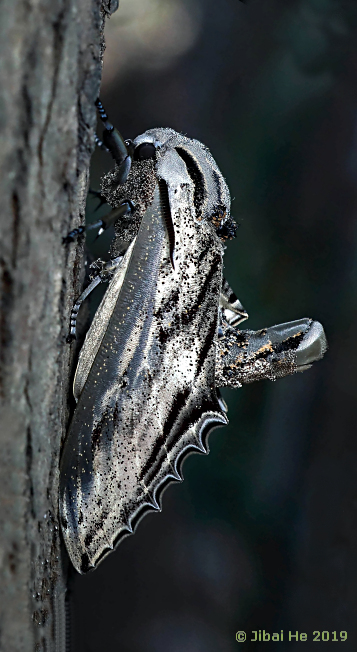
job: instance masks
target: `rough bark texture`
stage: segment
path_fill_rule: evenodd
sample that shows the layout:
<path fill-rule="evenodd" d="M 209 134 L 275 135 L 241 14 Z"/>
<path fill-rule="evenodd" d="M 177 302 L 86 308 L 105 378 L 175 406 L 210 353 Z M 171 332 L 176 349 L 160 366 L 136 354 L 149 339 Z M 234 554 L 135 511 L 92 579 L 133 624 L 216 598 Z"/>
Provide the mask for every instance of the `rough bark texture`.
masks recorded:
<path fill-rule="evenodd" d="M 59 450 L 68 419 L 69 377 L 71 368 L 70 349 L 66 343 L 69 311 L 82 279 L 81 246 L 63 246 L 61 236 L 82 222 L 89 164 L 96 118 L 94 104 L 100 85 L 103 23 L 109 5 L 97 0 L 0 0 L 0 79 L 2 98 L 0 106 L 2 231 L 0 243 L 1 285 L 1 436 L 0 474 L 1 482 L 0 511 L 0 650 L 8 652 L 65 650 L 64 617 L 65 579 L 57 519 L 57 493 Z"/>

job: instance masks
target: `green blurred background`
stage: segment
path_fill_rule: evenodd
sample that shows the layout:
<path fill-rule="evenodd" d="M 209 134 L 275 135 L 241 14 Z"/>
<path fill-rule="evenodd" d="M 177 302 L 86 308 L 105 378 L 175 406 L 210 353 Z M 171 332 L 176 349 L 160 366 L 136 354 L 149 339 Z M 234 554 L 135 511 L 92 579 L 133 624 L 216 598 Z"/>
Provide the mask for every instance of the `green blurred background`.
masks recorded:
<path fill-rule="evenodd" d="M 264 643 L 263 650 L 313 650 L 312 631 L 348 631 L 345 643 L 323 642 L 323 650 L 356 651 L 357 577 L 356 401 L 357 167 L 357 2 L 348 0 L 219 0 L 121 0 L 119 11 L 108 21 L 102 100 L 113 121 L 125 137 L 134 137 L 151 127 L 169 126 L 207 144 L 228 182 L 233 200 L 232 214 L 240 225 L 236 240 L 229 244 L 225 259 L 225 274 L 251 317 L 245 327 L 256 329 L 305 316 L 322 321 L 331 347 L 324 360 L 305 373 L 273 383 L 266 381 L 224 393 L 229 406 L 230 427 L 216 430 L 210 437 L 210 456 L 191 455 L 183 465 L 184 483 L 171 485 L 163 497 L 163 514 L 145 516 L 134 537 L 129 537 L 92 574 L 71 580 L 72 639 L 75 652 L 220 652 L 260 650 L 263 643 L 236 643 L 237 630 L 277 632 L 284 629 L 284 642 Z M 96 152 L 93 159 L 92 187 L 99 187 L 99 177 L 113 165 L 104 153 Z M 93 234 L 87 239 L 91 256 L 104 258 L 110 243 L 107 235 L 93 245 Z M 308 643 L 287 642 L 288 629 L 308 633 Z M 94 202 L 89 205 L 89 219 L 93 220 Z"/>

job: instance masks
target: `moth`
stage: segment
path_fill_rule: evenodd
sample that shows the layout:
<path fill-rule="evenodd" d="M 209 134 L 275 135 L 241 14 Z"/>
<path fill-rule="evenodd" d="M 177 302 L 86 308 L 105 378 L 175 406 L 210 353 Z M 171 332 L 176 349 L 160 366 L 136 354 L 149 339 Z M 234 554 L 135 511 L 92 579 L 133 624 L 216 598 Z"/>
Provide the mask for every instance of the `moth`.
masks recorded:
<path fill-rule="evenodd" d="M 219 387 L 237 387 L 262 379 L 273 380 L 308 368 L 326 352 L 326 339 L 321 323 L 306 318 L 257 331 L 241 330 L 240 325 L 249 316 L 223 276 L 223 258 L 227 240 L 235 235 L 236 225 L 230 214 L 230 197 L 227 185 L 213 157 L 203 144 L 167 128 L 150 129 L 132 141 L 124 141 L 110 123 L 99 100 L 97 104 L 104 126 L 103 145 L 111 152 L 116 162 L 115 168 L 103 178 L 101 195 L 113 208 L 108 217 L 94 225 L 101 230 L 114 223 L 115 231 L 108 263 L 97 263 L 94 278 L 74 306 L 71 317 L 71 337 L 75 337 L 76 319 L 81 303 L 98 283 L 108 280 L 108 288 L 91 324 L 80 352 L 74 383 L 74 393 L 77 403 L 62 453 L 60 471 L 60 518 L 63 536 L 71 561 L 79 574 L 92 570 L 127 535 L 133 532 L 139 520 L 149 510 L 159 510 L 161 493 L 170 481 L 181 480 L 181 461 L 191 452 L 208 453 L 207 436 L 213 429 L 228 423 L 226 406 L 219 393 Z M 66 241 L 73 239 L 84 227 L 67 235 Z"/>

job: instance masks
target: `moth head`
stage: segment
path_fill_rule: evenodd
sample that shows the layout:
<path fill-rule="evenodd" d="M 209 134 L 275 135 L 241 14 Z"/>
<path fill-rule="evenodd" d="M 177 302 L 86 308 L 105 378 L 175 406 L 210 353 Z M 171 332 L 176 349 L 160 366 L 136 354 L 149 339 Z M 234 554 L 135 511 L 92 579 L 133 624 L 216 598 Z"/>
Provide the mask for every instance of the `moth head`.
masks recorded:
<path fill-rule="evenodd" d="M 116 169 L 108 173 L 102 180 L 102 192 L 111 206 L 116 207 L 129 199 L 135 207 L 128 222 L 119 221 L 115 226 L 117 239 L 112 246 L 112 253 L 117 255 L 118 242 L 129 242 L 136 234 L 141 220 L 147 208 L 153 200 L 154 190 L 157 179 L 158 170 L 163 168 L 164 161 L 170 159 L 170 163 L 165 168 L 164 180 L 169 184 L 174 178 L 175 173 L 172 154 L 173 152 L 185 167 L 193 188 L 193 202 L 197 222 L 205 222 L 211 224 L 218 237 L 223 241 L 235 237 L 237 225 L 230 214 L 230 195 L 226 182 L 208 148 L 200 142 L 189 138 L 169 128 L 157 128 L 149 130 L 130 141 L 130 155 L 132 159 L 132 165 L 127 181 L 122 185 L 118 180 L 118 173 Z"/>
<path fill-rule="evenodd" d="M 230 214 L 230 194 L 226 183 L 216 163 L 207 147 L 197 140 L 191 139 L 171 129 L 158 128 L 149 130 L 136 138 L 133 142 L 134 148 L 134 159 L 150 153 L 155 160 L 159 161 L 170 150 L 175 150 L 185 164 L 188 174 L 191 178 L 194 189 L 194 203 L 197 221 L 210 221 L 221 240 L 232 239 L 236 234 L 237 225 Z"/>
<path fill-rule="evenodd" d="M 106 199 L 109 205 L 115 209 L 119 207 L 125 202 L 130 202 L 132 209 L 128 215 L 116 220 L 114 224 L 115 236 L 112 242 L 110 253 L 112 257 L 120 255 L 137 234 L 142 219 L 147 209 L 153 200 L 156 181 L 156 174 L 155 170 L 157 147 L 150 139 L 141 141 L 126 141 L 127 148 L 132 161 L 130 171 L 125 182 L 121 182 L 120 168 L 117 166 L 104 176 L 101 181 L 101 193 Z"/>

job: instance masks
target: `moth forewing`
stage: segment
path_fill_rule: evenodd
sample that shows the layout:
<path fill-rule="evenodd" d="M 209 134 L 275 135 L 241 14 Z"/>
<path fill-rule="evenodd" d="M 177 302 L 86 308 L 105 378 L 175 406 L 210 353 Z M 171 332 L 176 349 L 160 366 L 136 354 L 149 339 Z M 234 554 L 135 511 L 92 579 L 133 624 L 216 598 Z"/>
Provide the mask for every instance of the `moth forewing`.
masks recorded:
<path fill-rule="evenodd" d="M 111 280 L 100 304 L 95 314 L 80 352 L 73 385 L 73 393 L 76 400 L 78 400 L 93 364 L 94 360 L 102 341 L 115 305 L 118 299 L 123 283 L 135 242 L 135 239 L 128 248 L 120 264 L 116 270 Z"/>
<path fill-rule="evenodd" d="M 98 348 L 79 398 L 63 453 L 61 468 L 61 513 L 63 534 L 73 563 L 79 572 L 87 571 L 112 549 L 121 537 L 132 530 L 141 515 L 148 509 L 157 507 L 160 492 L 169 479 L 179 478 L 179 464 L 185 453 L 195 448 L 204 451 L 206 433 L 218 425 L 228 423 L 219 405 L 215 388 L 215 341 L 217 329 L 219 295 L 222 283 L 222 244 L 210 224 L 197 221 L 192 199 L 193 183 L 176 151 L 164 155 L 158 170 L 158 181 L 152 205 L 146 211 L 132 249 L 118 298 L 106 323 L 102 322 Z M 175 240 L 174 267 L 170 255 L 170 237 L 166 225 L 171 221 Z M 175 169 L 175 177 L 166 174 L 172 164 Z"/>

